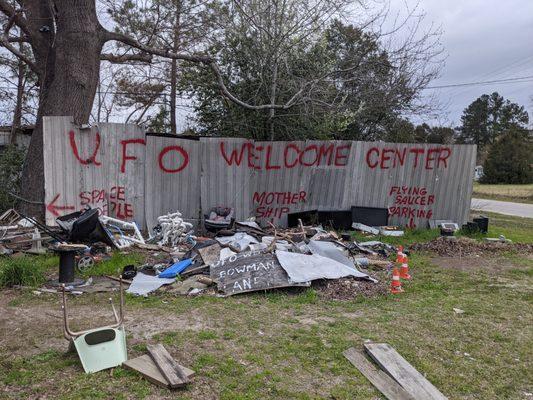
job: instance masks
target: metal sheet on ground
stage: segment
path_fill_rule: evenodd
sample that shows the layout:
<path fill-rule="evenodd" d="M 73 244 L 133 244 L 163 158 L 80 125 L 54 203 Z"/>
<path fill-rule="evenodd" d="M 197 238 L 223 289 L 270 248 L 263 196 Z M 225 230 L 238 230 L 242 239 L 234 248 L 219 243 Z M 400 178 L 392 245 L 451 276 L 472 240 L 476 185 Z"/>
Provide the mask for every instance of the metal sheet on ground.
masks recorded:
<path fill-rule="evenodd" d="M 235 254 L 224 260 L 219 261 L 211 266 L 210 271 L 211 278 L 217 282 L 218 288 L 223 293 L 228 296 L 240 293 L 293 286 L 309 286 L 309 283 L 295 283 L 290 280 L 286 272 L 281 266 L 275 256 L 271 253 L 258 251 Z"/>
<path fill-rule="evenodd" d="M 349 348 L 342 353 L 367 379 L 389 400 L 414 400 L 412 396 L 393 379 L 384 372 L 378 369 L 368 360 L 366 358 L 362 352 L 357 350 L 354 348 Z"/>
<path fill-rule="evenodd" d="M 409 363 L 393 348 L 389 345 L 385 343 L 373 343 L 364 345 L 365 349 L 381 368 L 391 376 L 416 400 L 447 400 L 447 397 L 445 396 Z"/>
<path fill-rule="evenodd" d="M 291 279 L 295 282 L 305 282 L 320 279 L 336 279 L 347 276 L 362 277 L 366 278 L 368 276 L 335 260 L 315 254 L 309 255 L 284 251 L 276 251 L 276 255 L 280 263 Z"/>

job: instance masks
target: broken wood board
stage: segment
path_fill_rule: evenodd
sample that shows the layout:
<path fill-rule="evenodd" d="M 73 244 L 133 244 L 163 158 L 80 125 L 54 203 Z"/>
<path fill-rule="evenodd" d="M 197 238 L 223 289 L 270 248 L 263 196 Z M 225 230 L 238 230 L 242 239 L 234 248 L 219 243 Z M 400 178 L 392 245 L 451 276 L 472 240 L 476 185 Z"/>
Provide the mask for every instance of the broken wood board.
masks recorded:
<path fill-rule="evenodd" d="M 448 399 L 393 348 L 389 344 L 383 343 L 364 344 L 365 349 L 371 357 L 375 360 L 378 365 L 401 385 L 415 400 L 446 400 Z"/>
<path fill-rule="evenodd" d="M 109 275 L 104 275 L 106 278 L 119 282 L 121 281 L 121 279 L 120 277 L 116 277 Z M 122 281 L 124 284 L 128 284 L 128 285 L 132 283 L 132 280 L 122 279 Z"/>
<path fill-rule="evenodd" d="M 219 261 L 220 257 L 221 246 L 217 243 L 215 243 L 207 247 L 198 248 L 196 251 L 199 253 L 204 263 L 204 264 L 209 265 L 213 264 Z"/>
<path fill-rule="evenodd" d="M 362 351 L 359 351 L 354 348 L 349 348 L 342 353 L 367 379 L 389 400 L 415 400 L 412 396 L 392 378 L 384 372 L 376 368 L 365 356 Z"/>
<path fill-rule="evenodd" d="M 288 274 L 281 266 L 276 257 L 272 253 L 263 251 L 252 251 L 232 255 L 229 257 L 214 264 L 210 268 L 210 277 L 218 284 L 218 290 L 228 296 L 240 293 L 251 292 L 261 290 L 294 286 L 309 286 L 310 282 L 300 283 L 295 283 L 290 280 Z"/>
<path fill-rule="evenodd" d="M 176 388 L 185 385 L 189 380 L 182 368 L 161 344 L 154 345 L 147 345 L 147 349 L 152 359 L 162 374 L 169 383 L 169 388 Z"/>
<path fill-rule="evenodd" d="M 165 378 L 160 371 L 148 353 L 139 357 L 125 361 L 122 365 L 125 368 L 139 373 L 149 381 L 161 387 L 170 388 L 169 382 Z M 195 372 L 185 367 L 181 366 L 181 367 L 189 380 L 194 376 Z"/>
<path fill-rule="evenodd" d="M 202 274 L 205 272 L 208 272 L 210 266 L 206 265 L 202 265 L 200 266 L 191 268 L 187 268 L 179 274 L 181 278 L 186 278 L 193 275 Z"/>

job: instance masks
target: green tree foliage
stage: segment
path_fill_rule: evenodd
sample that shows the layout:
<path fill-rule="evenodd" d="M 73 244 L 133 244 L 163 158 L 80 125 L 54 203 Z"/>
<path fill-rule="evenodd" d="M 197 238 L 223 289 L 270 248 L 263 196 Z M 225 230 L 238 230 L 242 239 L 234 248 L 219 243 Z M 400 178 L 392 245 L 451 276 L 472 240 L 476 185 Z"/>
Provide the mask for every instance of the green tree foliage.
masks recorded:
<path fill-rule="evenodd" d="M 20 150 L 16 146 L 12 145 L 13 146 L 8 146 L 0 153 L 0 212 L 3 212 L 8 209 L 14 207 L 16 200 L 10 193 L 18 193 L 19 189 L 22 167 L 25 155 L 24 151 Z"/>
<path fill-rule="evenodd" d="M 401 59 L 402 64 L 381 45 L 378 35 L 364 31 L 357 27 L 334 20 L 325 30 L 303 31 L 301 36 L 281 46 L 284 51 L 272 50 L 277 44 L 253 34 L 251 24 L 237 24 L 231 29 L 227 27 L 209 51 L 217 55 L 222 70 L 230 73 L 227 82 L 231 92 L 240 98 L 255 104 L 265 104 L 272 101 L 272 91 L 275 87 L 275 104 L 285 104 L 303 87 L 306 91 L 303 100 L 286 110 L 250 110 L 237 106 L 220 96 L 220 91 L 209 71 L 192 66 L 187 70 L 184 90 L 189 91 L 197 99 L 196 107 L 197 123 L 201 134 L 227 136 L 245 136 L 261 140 L 327 139 L 413 141 L 414 127 L 407 121 L 400 118 L 402 112 L 410 109 L 420 90 L 434 76 L 429 73 L 417 79 L 407 65 L 408 55 Z M 273 72 L 273 67 L 277 62 L 277 67 Z"/>
<path fill-rule="evenodd" d="M 485 147 L 495 142 L 499 136 L 511 129 L 525 129 L 529 121 L 529 117 L 524 107 L 505 99 L 496 92 L 489 95 L 484 94 L 470 104 L 463 112 L 461 119 L 462 124 L 459 130 L 458 143 L 478 144 L 478 153 L 482 154 L 485 149 Z"/>
<path fill-rule="evenodd" d="M 417 126 L 414 133 L 415 139 L 414 141 L 418 143 L 425 143 L 448 144 L 453 144 L 454 140 L 455 132 L 453 128 L 447 127 L 438 126 L 432 127 L 425 123 Z"/>
<path fill-rule="evenodd" d="M 511 128 L 500 136 L 490 147 L 487 158 L 484 164 L 484 175 L 481 180 L 484 183 L 492 183 L 520 184 L 533 183 L 533 140 L 526 130 Z"/>

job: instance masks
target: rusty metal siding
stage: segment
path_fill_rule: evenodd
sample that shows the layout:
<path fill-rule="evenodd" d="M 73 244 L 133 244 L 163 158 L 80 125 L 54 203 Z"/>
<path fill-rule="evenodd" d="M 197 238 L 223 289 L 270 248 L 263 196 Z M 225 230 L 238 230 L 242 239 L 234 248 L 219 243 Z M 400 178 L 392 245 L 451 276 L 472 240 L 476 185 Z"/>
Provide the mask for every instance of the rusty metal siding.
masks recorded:
<path fill-rule="evenodd" d="M 177 211 L 181 212 L 186 220 L 196 224 L 200 214 L 200 198 L 201 156 L 201 145 L 199 141 L 181 139 L 174 137 L 166 137 L 147 135 L 146 141 L 145 188 L 145 203 L 146 225 L 150 231 L 153 227 L 158 216 Z M 166 172 L 161 168 L 160 161 L 167 170 Z M 188 157 L 185 157 L 180 149 L 186 153 Z"/>
<path fill-rule="evenodd" d="M 218 205 L 234 207 L 237 221 L 256 215 L 263 222 L 273 219 L 278 225 L 285 225 L 288 213 L 315 209 L 324 210 L 346 210 L 352 206 L 385 207 L 397 212 L 389 218 L 391 224 L 426 227 L 429 219 L 450 219 L 462 224 L 468 219 L 476 154 L 475 145 L 406 144 L 375 142 L 333 141 L 258 142 L 235 138 L 203 138 L 196 140 L 145 134 L 137 125 L 105 124 L 83 130 L 73 124 L 70 117 L 44 117 L 44 150 L 46 222 L 52 225 L 57 216 L 82 208 L 87 204 L 119 218 L 135 220 L 141 227 L 152 227 L 157 216 L 178 210 L 190 221 L 197 222 L 199 215 Z M 394 204 L 397 200 L 422 201 L 419 197 L 398 193 L 402 188 L 419 190 L 427 203 L 431 195 L 434 203 L 423 205 Z M 450 154 L 445 163 L 431 161 L 425 166 L 428 150 L 439 152 L 449 148 Z M 382 164 L 375 164 L 385 149 L 388 156 L 405 154 L 403 164 L 385 157 Z M 189 159 L 183 170 L 175 171 L 184 161 L 185 153 Z M 417 151 L 423 153 L 416 166 L 414 155 Z M 78 159 L 74 153 L 74 148 L 78 149 Z M 161 159 L 166 167 L 161 169 Z M 73 144 L 69 132 L 73 132 Z"/>

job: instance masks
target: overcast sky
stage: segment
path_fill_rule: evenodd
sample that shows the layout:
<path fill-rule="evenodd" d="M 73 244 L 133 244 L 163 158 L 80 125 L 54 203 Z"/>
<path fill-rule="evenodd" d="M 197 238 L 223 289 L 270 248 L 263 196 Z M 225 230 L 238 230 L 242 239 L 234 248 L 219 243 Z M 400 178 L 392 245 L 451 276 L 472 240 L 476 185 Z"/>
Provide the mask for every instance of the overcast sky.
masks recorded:
<path fill-rule="evenodd" d="M 518 77 L 533 76 L 533 0 L 391 0 L 392 8 L 401 9 L 407 5 L 412 8 L 418 3 L 427 14 L 425 22 L 428 27 L 432 22 L 443 29 L 442 42 L 446 56 L 446 62 L 440 78 L 432 83 L 431 86 L 504 79 Z M 512 101 L 524 106 L 530 114 L 530 121 L 533 120 L 533 77 L 527 82 L 505 83 L 496 83 L 476 86 L 442 89 L 427 92 L 436 94 L 440 102 L 447 105 L 440 121 L 432 120 L 427 122 L 456 126 L 459 122 L 463 109 L 476 98 L 485 93 L 496 91 Z"/>

